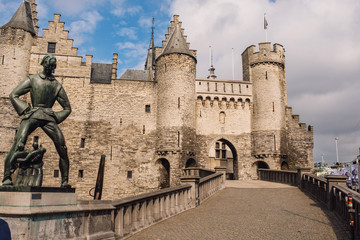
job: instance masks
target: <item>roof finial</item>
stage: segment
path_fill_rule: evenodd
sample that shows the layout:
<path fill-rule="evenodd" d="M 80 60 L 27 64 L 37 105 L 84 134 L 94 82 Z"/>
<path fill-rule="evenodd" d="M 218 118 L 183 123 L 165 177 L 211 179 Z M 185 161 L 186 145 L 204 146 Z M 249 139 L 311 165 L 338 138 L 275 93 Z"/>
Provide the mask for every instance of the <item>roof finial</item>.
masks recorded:
<path fill-rule="evenodd" d="M 213 57 L 212 48 L 213 47 L 209 46 L 209 59 L 210 69 L 209 67 L 210 75 L 206 78 L 211 79 L 215 79 L 218 77 L 214 74 L 215 68 L 213 66 Z"/>

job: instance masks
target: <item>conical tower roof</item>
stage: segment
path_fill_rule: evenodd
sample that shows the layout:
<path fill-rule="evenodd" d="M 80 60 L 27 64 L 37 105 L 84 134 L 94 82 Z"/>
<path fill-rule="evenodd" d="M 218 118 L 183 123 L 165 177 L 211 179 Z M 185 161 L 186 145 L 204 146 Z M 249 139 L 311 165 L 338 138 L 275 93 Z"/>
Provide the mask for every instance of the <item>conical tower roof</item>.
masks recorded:
<path fill-rule="evenodd" d="M 179 26 L 177 25 L 174 29 L 174 30 L 162 53 L 159 57 L 163 55 L 171 54 L 172 53 L 176 53 L 188 55 L 195 59 L 196 62 L 196 58 L 191 54 L 184 37 L 181 30 Z"/>
<path fill-rule="evenodd" d="M 28 1 L 23 1 L 18 9 L 9 22 L 1 27 L 2 28 L 10 27 L 13 28 L 22 29 L 29 32 L 34 35 L 36 35 L 36 33 L 33 25 L 32 14 L 32 10 L 30 5 Z"/>

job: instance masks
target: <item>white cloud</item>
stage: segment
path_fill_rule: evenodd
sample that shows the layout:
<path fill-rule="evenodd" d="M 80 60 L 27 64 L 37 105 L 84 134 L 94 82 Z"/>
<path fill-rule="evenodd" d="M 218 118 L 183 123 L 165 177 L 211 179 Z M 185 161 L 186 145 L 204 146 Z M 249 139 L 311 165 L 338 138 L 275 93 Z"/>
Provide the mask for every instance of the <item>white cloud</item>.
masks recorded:
<path fill-rule="evenodd" d="M 147 28 L 152 26 L 152 18 L 147 18 L 143 16 L 141 16 L 138 21 L 138 24 L 142 27 Z"/>
<path fill-rule="evenodd" d="M 132 40 L 136 40 L 137 38 L 137 28 L 135 27 L 123 27 L 116 31 L 116 34 L 122 37 L 126 37 Z"/>
<path fill-rule="evenodd" d="M 112 8 L 111 13 L 116 16 L 120 17 L 124 17 L 126 15 L 134 16 L 135 15 L 142 11 L 142 7 L 139 5 L 131 5 L 127 4 L 126 0 L 111 0 Z"/>
<path fill-rule="evenodd" d="M 75 16 L 85 11 L 90 11 L 92 10 L 96 7 L 100 5 L 104 4 L 108 2 L 108 0 L 60 0 L 62 1 L 56 0 L 48 0 L 55 8 L 68 15 Z"/>
<path fill-rule="evenodd" d="M 86 40 L 87 34 L 93 34 L 95 30 L 98 22 L 102 20 L 104 18 L 96 11 L 90 11 L 92 12 L 87 12 L 81 15 L 82 20 L 76 21 L 71 23 L 70 26 L 71 31 L 70 32 L 71 35 L 77 45 L 80 45 Z"/>

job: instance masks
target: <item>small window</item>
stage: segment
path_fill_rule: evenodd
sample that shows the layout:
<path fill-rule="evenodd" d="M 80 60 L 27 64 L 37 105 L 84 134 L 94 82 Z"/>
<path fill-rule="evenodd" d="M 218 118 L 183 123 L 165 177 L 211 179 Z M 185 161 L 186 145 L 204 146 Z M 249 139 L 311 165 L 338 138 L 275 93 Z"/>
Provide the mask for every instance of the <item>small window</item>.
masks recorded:
<path fill-rule="evenodd" d="M 120 118 L 120 126 L 121 126 L 123 122 L 122 118 Z"/>
<path fill-rule="evenodd" d="M 216 150 L 216 154 L 215 158 L 219 159 L 220 157 L 220 150 Z"/>
<path fill-rule="evenodd" d="M 239 93 L 241 93 L 241 85 L 239 83 Z"/>
<path fill-rule="evenodd" d="M 48 44 L 48 53 L 55 53 L 56 47 L 56 43 L 50 42 Z"/>
<path fill-rule="evenodd" d="M 226 92 L 226 87 L 224 82 L 223 87 L 223 91 Z"/>
<path fill-rule="evenodd" d="M 178 97 L 178 108 L 180 108 L 180 105 L 181 101 L 180 103 L 180 97 Z"/>
<path fill-rule="evenodd" d="M 78 176 L 79 178 L 83 178 L 83 170 L 79 170 L 78 172 Z"/>
<path fill-rule="evenodd" d="M 143 125 L 143 130 L 142 131 L 144 135 L 145 133 L 145 125 Z"/>
<path fill-rule="evenodd" d="M 85 146 L 85 138 L 81 138 L 81 141 L 80 148 L 84 148 Z"/>
<path fill-rule="evenodd" d="M 150 105 L 145 105 L 145 112 L 150 113 Z"/>
<path fill-rule="evenodd" d="M 248 88 L 248 85 L 246 85 L 246 88 Z"/>
<path fill-rule="evenodd" d="M 266 70 L 266 74 L 264 75 L 266 75 L 266 79 L 268 79 L 268 72 Z"/>
<path fill-rule="evenodd" d="M 215 83 L 215 91 L 218 91 L 217 87 L 217 83 Z"/>
<path fill-rule="evenodd" d="M 210 91 L 209 82 L 207 82 L 207 91 Z"/>
<path fill-rule="evenodd" d="M 5 58 L 4 54 L 2 57 L 1 63 L 2 61 L 2 65 L 4 65 L 4 56 Z"/>
<path fill-rule="evenodd" d="M 231 92 L 233 93 L 234 92 L 233 89 L 233 84 L 231 84 Z"/>
<path fill-rule="evenodd" d="M 222 151 L 222 159 L 226 159 L 226 150 L 222 150 L 221 153 Z"/>
<path fill-rule="evenodd" d="M 59 176 L 59 170 L 54 170 L 54 178 L 58 178 Z"/>
<path fill-rule="evenodd" d="M 199 85 L 201 85 L 201 82 L 199 82 Z"/>
<path fill-rule="evenodd" d="M 127 171 L 127 178 L 130 179 L 132 178 L 132 171 Z"/>

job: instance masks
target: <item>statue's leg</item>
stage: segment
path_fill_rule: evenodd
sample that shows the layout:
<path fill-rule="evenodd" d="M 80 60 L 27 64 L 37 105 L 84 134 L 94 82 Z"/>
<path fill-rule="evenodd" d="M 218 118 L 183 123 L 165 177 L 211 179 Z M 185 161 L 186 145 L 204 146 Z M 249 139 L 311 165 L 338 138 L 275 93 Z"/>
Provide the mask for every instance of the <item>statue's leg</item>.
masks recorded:
<path fill-rule="evenodd" d="M 27 139 L 28 135 L 32 133 L 39 125 L 38 126 L 38 121 L 35 119 L 27 119 L 21 121 L 19 128 L 15 137 L 14 142 L 10 150 L 6 156 L 5 158 L 4 165 L 4 177 L 2 181 L 3 185 L 10 185 L 12 184 L 11 175 L 11 166 L 15 160 L 13 157 L 14 153 L 19 150 L 21 151 L 24 149 L 20 149 L 25 146 Z"/>
<path fill-rule="evenodd" d="M 59 159 L 59 167 L 61 174 L 61 186 L 63 187 L 67 187 L 69 186 L 68 182 L 69 168 L 69 160 L 67 152 L 67 148 L 65 144 L 65 140 L 61 130 L 55 122 L 50 122 L 41 128 L 45 131 L 45 132 L 52 140 L 53 141 L 60 158 Z"/>

